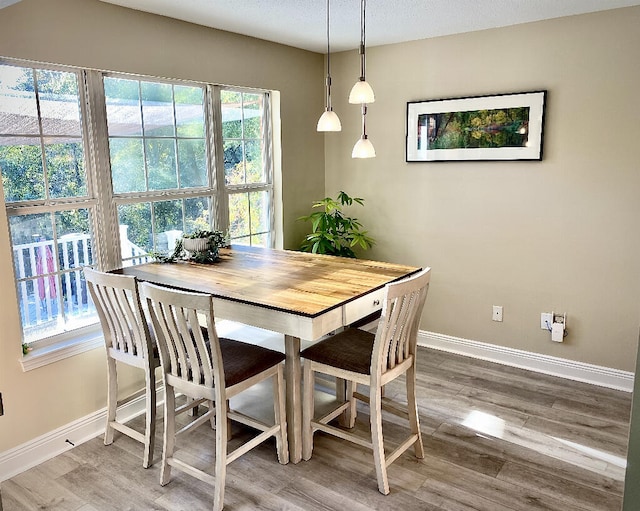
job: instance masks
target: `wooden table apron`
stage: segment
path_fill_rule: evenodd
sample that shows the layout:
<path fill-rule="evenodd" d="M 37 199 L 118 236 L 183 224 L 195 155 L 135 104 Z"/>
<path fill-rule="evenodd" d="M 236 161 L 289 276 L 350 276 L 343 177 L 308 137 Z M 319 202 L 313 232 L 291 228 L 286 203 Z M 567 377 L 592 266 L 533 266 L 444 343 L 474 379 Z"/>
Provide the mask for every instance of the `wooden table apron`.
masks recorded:
<path fill-rule="evenodd" d="M 220 262 L 210 265 L 183 262 L 171 264 L 150 263 L 114 270 L 113 273 L 132 275 L 141 280 L 181 289 L 211 294 L 214 298 L 214 310 L 217 318 L 222 318 L 284 334 L 288 433 L 291 460 L 295 463 L 301 461 L 301 384 L 300 339 L 314 341 L 331 332 L 379 310 L 384 285 L 416 272 L 419 268 L 388 263 L 337 257 L 290 251 L 238 246 L 222 250 Z"/>

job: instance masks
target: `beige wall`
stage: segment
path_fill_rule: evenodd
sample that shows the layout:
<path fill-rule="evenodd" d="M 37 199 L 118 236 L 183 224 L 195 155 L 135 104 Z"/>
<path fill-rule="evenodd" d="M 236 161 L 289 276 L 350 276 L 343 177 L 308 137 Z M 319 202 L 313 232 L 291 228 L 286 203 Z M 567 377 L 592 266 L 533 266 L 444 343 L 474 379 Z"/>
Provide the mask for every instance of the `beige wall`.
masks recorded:
<path fill-rule="evenodd" d="M 332 56 L 334 108 L 342 119 L 343 133 L 326 135 L 326 193 L 332 194 L 341 189 L 365 198 L 367 206 L 356 213 L 378 241 L 371 257 L 433 267 L 432 283 L 421 329 L 628 371 L 634 371 L 640 297 L 640 182 L 638 142 L 640 115 L 638 49 L 640 45 L 640 11 L 637 7 L 369 49 L 367 53 L 367 77 L 376 92 L 376 102 L 370 106 L 367 127 L 378 156 L 371 160 L 351 160 L 350 151 L 359 134 L 359 108 L 346 102 L 349 89 L 358 76 L 357 51 Z M 526 91 L 548 89 L 543 162 L 491 162 L 405 163 L 404 145 L 406 101 Z M 540 329 L 540 312 L 567 311 L 569 335 L 563 345 L 550 342 L 550 334 Z M 504 306 L 504 322 L 491 322 L 491 305 Z"/>
<path fill-rule="evenodd" d="M 324 193 L 323 137 L 315 132 L 315 119 L 323 109 L 323 72 L 321 55 L 122 8 L 94 0 L 25 0 L 0 11 L 0 56 L 173 78 L 191 79 L 225 84 L 266 88 L 280 91 L 284 225 L 284 247 L 297 246 L 305 228 L 293 219 L 308 212 L 309 204 Z M 20 368 L 20 333 L 19 318 L 11 274 L 11 259 L 5 210 L 0 206 L 0 273 L 3 291 L 0 297 L 0 390 L 3 394 L 5 414 L 0 420 L 0 452 L 82 417 L 104 406 L 106 376 L 103 350 L 96 350 L 24 374 Z M 124 371 L 124 386 L 130 390 L 136 384 L 131 373 Z"/>

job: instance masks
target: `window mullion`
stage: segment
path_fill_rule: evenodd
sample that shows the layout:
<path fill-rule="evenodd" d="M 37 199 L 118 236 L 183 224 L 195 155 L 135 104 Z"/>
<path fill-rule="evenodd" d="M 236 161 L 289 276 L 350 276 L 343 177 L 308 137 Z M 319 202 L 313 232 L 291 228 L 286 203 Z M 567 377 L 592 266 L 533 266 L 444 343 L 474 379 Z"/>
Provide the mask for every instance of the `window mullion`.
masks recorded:
<path fill-rule="evenodd" d="M 210 171 L 215 192 L 213 213 L 214 211 L 213 224 L 216 229 L 226 232 L 229 230 L 229 218 L 228 195 L 225 185 L 224 148 L 222 133 L 222 120 L 220 87 L 211 85 L 207 87 L 207 108 L 209 112 L 209 121 L 207 126 L 209 133 L 207 140 L 211 157 L 209 159 Z"/>
<path fill-rule="evenodd" d="M 88 138 L 91 150 L 89 151 L 91 164 L 88 173 L 91 188 L 94 195 L 97 199 L 96 213 L 94 217 L 95 243 L 99 246 L 96 250 L 98 267 L 102 269 L 112 269 L 121 265 L 121 254 L 117 211 L 112 192 L 109 145 L 106 111 L 106 102 L 102 77 L 102 73 L 95 71 L 87 71 L 86 75 L 88 112 L 89 119 L 88 126 Z"/>

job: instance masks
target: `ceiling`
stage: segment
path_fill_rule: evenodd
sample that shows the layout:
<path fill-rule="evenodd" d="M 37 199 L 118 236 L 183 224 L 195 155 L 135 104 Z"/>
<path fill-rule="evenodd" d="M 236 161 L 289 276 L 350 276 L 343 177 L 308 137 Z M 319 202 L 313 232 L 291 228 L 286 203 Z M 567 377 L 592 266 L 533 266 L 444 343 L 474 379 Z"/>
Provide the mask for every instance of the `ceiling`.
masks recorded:
<path fill-rule="evenodd" d="M 367 4 L 367 47 L 505 26 L 621 7 L 640 5 L 640 0 L 370 0 Z M 228 31 L 251 36 L 320 53 L 326 53 L 326 0 L 101 0 L 106 2 Z M 359 0 L 331 0 L 331 51 L 339 51 L 357 48 L 359 39 L 360 5 Z M 0 5 L 13 3 L 19 0 L 0 0 Z"/>

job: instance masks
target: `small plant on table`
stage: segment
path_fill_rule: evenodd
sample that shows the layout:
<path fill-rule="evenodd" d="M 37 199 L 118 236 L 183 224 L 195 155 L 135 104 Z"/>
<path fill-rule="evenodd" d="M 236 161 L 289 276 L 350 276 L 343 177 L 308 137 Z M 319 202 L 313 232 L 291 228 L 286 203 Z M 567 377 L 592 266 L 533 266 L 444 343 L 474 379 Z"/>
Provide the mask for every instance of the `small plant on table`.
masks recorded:
<path fill-rule="evenodd" d="M 152 254 L 159 262 L 170 263 L 180 260 L 186 260 L 206 264 L 215 263 L 219 258 L 219 249 L 228 245 L 228 237 L 221 231 L 198 230 L 190 234 L 184 234 L 181 239 L 177 240 L 175 248 L 172 254 L 168 255 L 164 255 L 155 253 Z"/>

